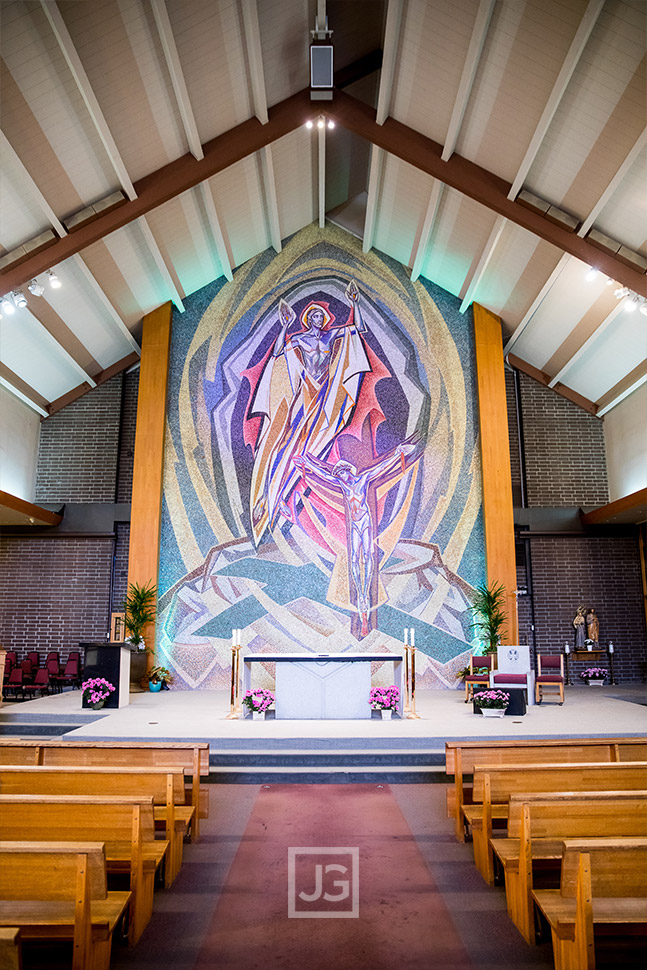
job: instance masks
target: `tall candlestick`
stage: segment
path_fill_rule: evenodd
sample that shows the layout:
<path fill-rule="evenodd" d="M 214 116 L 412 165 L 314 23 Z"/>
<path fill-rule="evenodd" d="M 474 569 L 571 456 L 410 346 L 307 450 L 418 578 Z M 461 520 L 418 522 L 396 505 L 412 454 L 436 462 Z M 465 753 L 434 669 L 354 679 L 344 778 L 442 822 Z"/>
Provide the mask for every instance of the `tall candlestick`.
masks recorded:
<path fill-rule="evenodd" d="M 411 647 L 415 646 L 415 629 L 411 627 Z"/>
<path fill-rule="evenodd" d="M 404 645 L 407 646 L 408 644 L 408 636 L 409 630 L 408 628 L 404 628 Z"/>

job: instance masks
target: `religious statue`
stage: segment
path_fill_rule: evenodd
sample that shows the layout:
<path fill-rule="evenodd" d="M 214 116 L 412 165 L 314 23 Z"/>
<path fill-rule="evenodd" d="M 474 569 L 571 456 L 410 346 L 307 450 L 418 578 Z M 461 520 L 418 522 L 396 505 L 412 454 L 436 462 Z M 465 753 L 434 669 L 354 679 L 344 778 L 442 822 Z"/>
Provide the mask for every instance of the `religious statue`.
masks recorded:
<path fill-rule="evenodd" d="M 371 370 L 362 336 L 366 331 L 360 308 L 360 293 L 353 279 L 346 286 L 345 295 L 350 308 L 348 319 L 342 324 L 337 323 L 326 301 L 310 301 L 299 316 L 300 329 L 293 329 L 298 317 L 284 298 L 279 301 L 278 315 L 281 328 L 268 355 L 248 408 L 248 418 L 261 417 L 261 430 L 256 443 L 250 495 L 252 528 L 255 545 L 259 544 L 266 530 L 272 530 L 279 515 L 291 520 L 290 496 L 300 474 L 292 459 L 306 451 L 320 459 L 329 452 L 335 438 L 346 426 L 356 404 L 363 375 Z"/>
<path fill-rule="evenodd" d="M 356 603 L 361 622 L 361 636 L 367 636 L 369 613 L 375 606 L 374 598 L 376 574 L 378 569 L 377 528 L 374 502 L 369 494 L 371 489 L 381 485 L 388 490 L 422 454 L 421 442 L 413 437 L 399 445 L 387 456 L 359 470 L 349 461 L 339 459 L 333 467 L 317 460 L 307 453 L 293 458 L 294 465 L 301 471 L 308 485 L 317 490 L 327 486 L 341 493 L 346 514 L 347 543 L 350 578 L 352 582 L 352 599 Z"/>
<path fill-rule="evenodd" d="M 587 639 L 591 641 L 597 649 L 599 641 L 599 622 L 594 608 L 589 608 L 586 614 L 586 623 Z"/>
<path fill-rule="evenodd" d="M 575 641 L 574 646 L 576 650 L 581 650 L 585 649 L 586 631 L 586 608 L 581 604 L 577 609 L 576 615 L 573 621 L 573 625 L 575 629 Z"/>

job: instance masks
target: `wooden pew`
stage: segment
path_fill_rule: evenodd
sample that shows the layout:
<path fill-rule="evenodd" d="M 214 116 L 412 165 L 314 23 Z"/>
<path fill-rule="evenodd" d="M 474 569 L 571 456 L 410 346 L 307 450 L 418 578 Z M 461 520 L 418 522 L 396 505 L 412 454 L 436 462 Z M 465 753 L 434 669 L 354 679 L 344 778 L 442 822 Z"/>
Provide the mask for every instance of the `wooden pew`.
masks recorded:
<path fill-rule="evenodd" d="M 445 743 L 445 771 L 448 776 L 454 776 L 454 786 L 447 789 L 447 816 L 455 819 L 456 835 L 459 841 L 464 841 L 462 806 L 471 802 L 472 790 L 465 785 L 465 775 L 472 775 L 476 766 L 507 764 L 610 762 L 647 760 L 647 737 L 616 738 L 578 738 L 553 740 L 541 739 L 486 741 L 458 741 Z"/>
<path fill-rule="evenodd" d="M 508 913 L 526 940 L 530 944 L 535 941 L 532 897 L 533 883 L 533 864 L 557 870 L 561 863 L 564 838 L 599 837 L 647 837 L 647 792 L 630 792 L 560 792 L 549 796 L 544 793 L 512 795 L 509 802 L 508 838 L 491 838 L 491 848 L 503 867 Z"/>
<path fill-rule="evenodd" d="M 474 803 L 463 807 L 464 818 L 471 826 L 474 850 L 475 864 L 488 883 L 492 884 L 494 880 L 493 858 L 490 844 L 493 817 L 507 821 L 509 800 L 512 794 L 539 792 L 628 790 L 641 791 L 647 789 L 647 762 L 619 763 L 545 764 L 484 766 L 475 768 L 473 792 Z"/>
<path fill-rule="evenodd" d="M 610 925 L 623 926 L 647 923 L 647 840 L 638 838 L 610 839 L 564 840 L 560 889 L 533 890 L 533 898 L 550 925 L 552 935 L 555 970 L 595 970 L 594 925 Z"/>
<path fill-rule="evenodd" d="M 113 931 L 127 908 L 131 892 L 108 892 L 106 886 L 106 869 L 103 843 L 56 843 L 0 842 L 0 927 L 18 927 L 23 940 L 73 940 L 72 970 L 108 970 Z"/>
<path fill-rule="evenodd" d="M 152 914 L 155 875 L 167 852 L 168 841 L 155 840 L 155 834 L 152 798 L 113 796 L 74 796 L 0 795 L 0 841 L 59 842 L 104 842 L 108 873 L 129 872 L 131 895 L 128 938 L 131 946 L 137 943 Z"/>
<path fill-rule="evenodd" d="M 0 970 L 22 970 L 22 953 L 20 935 L 20 930 L 16 927 L 0 927 Z"/>
<path fill-rule="evenodd" d="M 183 768 L 187 782 L 186 803 L 193 806 L 195 811 L 191 825 L 191 838 L 194 842 L 199 836 L 199 820 L 209 816 L 209 786 L 200 783 L 200 778 L 209 776 L 209 742 L 180 741 L 176 742 L 58 741 L 0 740 L 0 764 L 67 765 L 105 766 Z"/>
<path fill-rule="evenodd" d="M 165 873 L 165 885 L 170 887 L 181 867 L 183 839 L 194 809 L 184 804 L 184 775 L 182 769 L 149 768 L 127 768 L 28 766 L 0 766 L 0 794 L 69 795 L 108 795 L 153 797 L 155 818 L 164 820 L 165 838 L 169 843 Z"/>

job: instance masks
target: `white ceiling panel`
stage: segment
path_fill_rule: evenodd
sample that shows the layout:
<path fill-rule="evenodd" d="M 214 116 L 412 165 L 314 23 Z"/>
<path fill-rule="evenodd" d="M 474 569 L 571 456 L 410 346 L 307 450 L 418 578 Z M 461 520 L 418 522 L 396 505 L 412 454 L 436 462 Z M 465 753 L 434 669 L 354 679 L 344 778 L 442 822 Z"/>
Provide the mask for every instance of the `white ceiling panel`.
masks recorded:
<path fill-rule="evenodd" d="M 594 393 L 597 399 L 609 390 L 647 357 L 647 330 L 645 317 L 636 311 L 632 313 L 622 311 L 566 375 L 563 381 L 572 389 L 590 399 Z"/>
<path fill-rule="evenodd" d="M 302 127 L 278 140 L 272 146 L 272 153 L 276 192 L 280 221 L 281 237 L 285 238 L 317 219 L 317 136 L 311 131 Z"/>
<path fill-rule="evenodd" d="M 18 165 L 4 150 L 0 140 L 0 244 L 4 250 L 10 250 L 47 229 L 51 228 L 40 208 L 35 202 Z"/>
<path fill-rule="evenodd" d="M 612 238 L 623 242 L 623 244 L 647 257 L 647 148 L 641 152 L 617 191 L 613 195 L 596 220 L 596 228 Z"/>
<path fill-rule="evenodd" d="M 247 158 L 223 171 L 209 181 L 218 213 L 226 227 L 232 263 L 234 268 L 271 245 L 263 193 L 259 159 L 256 155 Z"/>
<path fill-rule="evenodd" d="M 537 251 L 539 241 L 537 237 L 519 227 L 507 222 L 490 258 L 486 270 L 473 295 L 473 299 L 500 315 L 503 309 L 509 302 L 517 289 L 520 280 Z"/>
<path fill-rule="evenodd" d="M 267 100 L 269 107 L 283 100 L 309 84 L 309 31 L 314 27 L 314 6 L 299 0 L 265 0 L 257 5 L 263 58 L 266 65 L 265 82 Z"/>
<path fill-rule="evenodd" d="M 381 187 L 377 202 L 377 215 L 373 239 L 375 248 L 387 253 L 405 265 L 412 263 L 412 249 L 421 231 L 427 204 L 432 188 L 433 178 L 392 155 L 384 153 L 383 159 Z"/>
<path fill-rule="evenodd" d="M 149 247 L 138 225 L 134 223 L 107 236 L 104 242 L 128 286 L 132 295 L 132 299 L 141 316 L 173 298 L 165 281 L 162 277 Z"/>
<path fill-rule="evenodd" d="M 53 401 L 82 382 L 82 378 L 78 371 L 66 357 L 60 346 L 30 313 L 27 309 L 22 309 L 9 316 L 4 315 L 0 321 L 0 346 L 2 350 L 2 362 L 48 401 Z"/>

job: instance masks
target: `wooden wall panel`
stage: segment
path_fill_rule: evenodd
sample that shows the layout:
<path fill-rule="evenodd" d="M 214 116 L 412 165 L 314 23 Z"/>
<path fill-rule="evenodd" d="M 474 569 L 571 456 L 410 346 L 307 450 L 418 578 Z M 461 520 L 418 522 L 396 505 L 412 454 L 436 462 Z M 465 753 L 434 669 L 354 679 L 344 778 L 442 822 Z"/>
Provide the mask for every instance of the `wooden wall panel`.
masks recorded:
<path fill-rule="evenodd" d="M 171 327 L 172 305 L 169 301 L 143 318 L 142 348 L 134 458 L 128 575 L 128 582 L 143 585 L 157 581 L 161 516 L 166 398 Z M 147 646 L 153 646 L 153 629 L 144 632 Z"/>
<path fill-rule="evenodd" d="M 474 302 L 473 306 L 476 354 L 483 484 L 483 499 L 488 583 L 503 583 L 506 591 L 507 633 L 503 642 L 518 644 L 518 623 L 515 591 L 517 586 L 516 573 L 513 508 L 502 339 L 500 318 Z"/>

